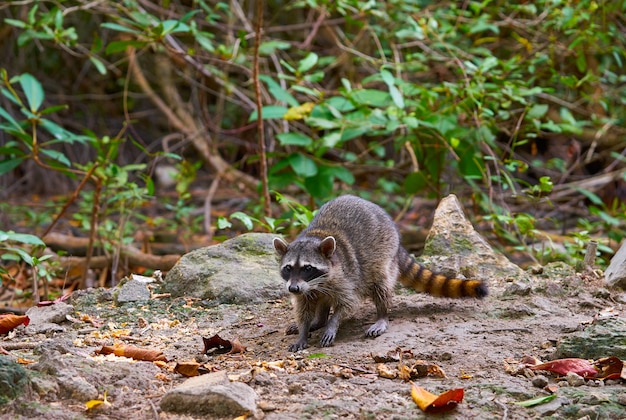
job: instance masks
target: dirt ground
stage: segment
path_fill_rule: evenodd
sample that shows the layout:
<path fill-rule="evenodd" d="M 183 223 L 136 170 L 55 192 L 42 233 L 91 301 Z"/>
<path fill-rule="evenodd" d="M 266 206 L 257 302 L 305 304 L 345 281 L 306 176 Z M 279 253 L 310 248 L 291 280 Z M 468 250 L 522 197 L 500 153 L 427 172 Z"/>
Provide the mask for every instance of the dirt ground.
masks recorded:
<path fill-rule="evenodd" d="M 570 275 L 559 278 L 540 276 L 526 287 L 516 287 L 505 283 L 492 285 L 490 297 L 480 301 L 442 299 L 400 290 L 394 302 L 389 331 L 374 339 L 364 337 L 364 331 L 374 318 L 375 310 L 371 302 L 365 302 L 359 312 L 343 323 L 333 346 L 324 349 L 317 345 L 321 332 L 312 333 L 309 349 L 294 355 L 286 350 L 296 336 L 285 336 L 284 329 L 293 320 L 288 298 L 259 305 L 220 305 L 194 300 L 160 298 L 136 305 L 114 306 L 110 291 L 100 290 L 80 293 L 73 300 L 76 321 L 63 323 L 65 332 L 28 336 L 21 330 L 0 341 L 0 346 L 32 342 L 43 342 L 34 349 L 25 346 L 11 351 L 9 357 L 40 361 L 26 367 L 35 379 L 20 398 L 0 408 L 0 418 L 184 419 L 192 417 L 160 412 L 159 401 L 166 392 L 186 379 L 171 370 L 177 362 L 198 360 L 210 369 L 226 371 L 231 379 L 247 383 L 257 392 L 261 416 L 267 419 L 417 419 L 426 417 L 411 399 L 411 384 L 402 380 L 380 377 L 375 357 L 402 348 L 406 365 L 420 359 L 438 366 L 446 373 L 444 378 L 428 376 L 413 381 L 434 394 L 455 388 L 464 388 L 465 398 L 452 412 L 437 416 L 444 419 L 526 419 L 536 418 L 613 419 L 626 418 L 626 393 L 622 383 L 590 381 L 576 387 L 560 385 L 552 402 L 527 409 L 512 403 L 549 394 L 532 384 L 533 377 L 512 374 L 506 370 L 507 363 L 529 355 L 548 361 L 560 340 L 582 328 L 600 311 L 610 306 L 623 313 L 626 298 L 620 293 L 603 289 L 600 283 Z M 95 349 L 118 342 L 164 351 L 169 361 L 164 368 L 148 362 L 132 362 L 124 358 L 94 355 Z M 111 407 L 87 413 L 81 395 L 70 385 L 49 378 L 83 377 L 102 394 L 106 390 Z M 203 338 L 217 333 L 224 339 L 238 339 L 248 349 L 242 354 L 203 354 Z M 398 361 L 390 361 L 383 364 L 391 373 L 397 369 Z M 546 374 L 552 386 L 558 382 L 554 375 Z M 44 370 L 36 365 L 53 365 Z"/>

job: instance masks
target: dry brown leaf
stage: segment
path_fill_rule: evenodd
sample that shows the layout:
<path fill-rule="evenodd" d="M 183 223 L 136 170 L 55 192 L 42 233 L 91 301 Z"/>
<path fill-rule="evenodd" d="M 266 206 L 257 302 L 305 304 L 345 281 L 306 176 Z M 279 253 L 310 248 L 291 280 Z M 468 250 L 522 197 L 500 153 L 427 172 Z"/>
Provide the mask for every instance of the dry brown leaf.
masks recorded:
<path fill-rule="evenodd" d="M 98 351 L 95 352 L 98 354 L 113 354 L 117 356 L 132 358 L 132 359 L 144 361 L 168 361 L 161 351 L 157 350 L 144 349 L 130 345 L 117 344 L 113 346 L 104 346 Z"/>
<path fill-rule="evenodd" d="M 390 369 L 389 367 L 382 363 L 379 363 L 376 368 L 377 374 L 381 377 L 389 379 L 394 379 L 398 377 L 398 372 L 399 371 Z"/>
<path fill-rule="evenodd" d="M 2 314 L 0 317 L 0 334 L 6 334 L 11 331 L 18 326 L 22 324 L 26 326 L 29 324 L 30 320 L 28 316 L 24 315 Z"/>
<path fill-rule="evenodd" d="M 599 359 L 593 363 L 599 371 L 596 378 L 604 380 L 609 379 L 622 379 L 626 380 L 626 366 L 624 362 L 617 357 L 613 356 Z"/>
<path fill-rule="evenodd" d="M 231 341 L 222 339 L 218 334 L 208 338 L 203 337 L 204 348 L 203 352 L 205 355 L 208 351 L 213 350 L 217 353 L 227 353 L 232 354 L 239 353 L 243 353 L 246 351 L 246 347 L 241 344 L 237 338 Z"/>
<path fill-rule="evenodd" d="M 427 362 L 422 360 L 417 360 L 411 369 L 411 379 L 414 379 L 429 376 L 443 378 L 447 377 L 446 376 L 443 370 L 440 366 L 433 364 Z"/>

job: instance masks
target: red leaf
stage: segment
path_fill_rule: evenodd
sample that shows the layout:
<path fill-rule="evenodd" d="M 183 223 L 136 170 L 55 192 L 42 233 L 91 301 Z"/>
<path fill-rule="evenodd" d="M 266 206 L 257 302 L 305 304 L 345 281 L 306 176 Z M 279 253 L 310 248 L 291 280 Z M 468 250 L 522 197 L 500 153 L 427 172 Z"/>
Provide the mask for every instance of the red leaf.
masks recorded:
<path fill-rule="evenodd" d="M 27 326 L 30 320 L 28 316 L 24 315 L 2 314 L 0 317 L 0 334 L 6 334 L 18 326 L 23 324 L 23 325 Z"/>
<path fill-rule="evenodd" d="M 540 370 L 549 371 L 561 375 L 565 375 L 570 372 L 575 373 L 585 378 L 594 377 L 598 374 L 598 370 L 594 368 L 593 364 L 589 360 L 574 358 L 569 358 L 565 359 L 559 359 L 549 362 L 528 367 L 532 370 Z"/>

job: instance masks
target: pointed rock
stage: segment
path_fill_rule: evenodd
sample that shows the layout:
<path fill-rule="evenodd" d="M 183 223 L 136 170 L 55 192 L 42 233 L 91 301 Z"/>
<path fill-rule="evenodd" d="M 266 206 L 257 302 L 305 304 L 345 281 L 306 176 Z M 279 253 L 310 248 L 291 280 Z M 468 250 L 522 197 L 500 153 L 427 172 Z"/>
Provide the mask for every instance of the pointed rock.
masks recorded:
<path fill-rule="evenodd" d="M 526 275 L 522 269 L 508 260 L 505 256 L 491 247 L 488 243 L 474 228 L 470 221 L 466 218 L 463 208 L 455 195 L 452 194 L 441 200 L 435 212 L 433 223 L 426 241 L 423 255 L 421 259 L 425 261 L 425 264 L 445 274 L 455 275 L 460 273 L 469 278 L 474 278 L 486 280 L 490 288 L 503 285 L 503 281 L 507 279 L 525 279 Z"/>
<path fill-rule="evenodd" d="M 605 280 L 608 286 L 621 288 L 626 290 L 626 240 L 617 252 L 613 257 L 608 267 L 605 272 Z"/>

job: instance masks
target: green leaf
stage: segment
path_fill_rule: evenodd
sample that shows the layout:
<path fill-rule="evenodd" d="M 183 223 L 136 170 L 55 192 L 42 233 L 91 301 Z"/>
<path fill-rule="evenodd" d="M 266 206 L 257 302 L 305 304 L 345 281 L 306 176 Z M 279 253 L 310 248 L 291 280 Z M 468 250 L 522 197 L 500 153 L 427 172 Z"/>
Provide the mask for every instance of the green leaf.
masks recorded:
<path fill-rule="evenodd" d="M 315 176 L 318 172 L 318 168 L 313 160 L 301 154 L 297 153 L 292 155 L 287 159 L 289 159 L 289 163 L 294 172 L 298 175 L 306 178 Z"/>
<path fill-rule="evenodd" d="M 391 101 L 391 97 L 388 92 L 372 89 L 359 89 L 352 92 L 350 96 L 352 100 L 361 105 L 366 105 L 383 108 L 387 107 Z"/>
<path fill-rule="evenodd" d="M 115 23 L 111 23 L 105 22 L 107 23 L 103 23 L 99 26 L 106 28 L 121 32 L 130 33 L 138 35 L 142 32 Z"/>
<path fill-rule="evenodd" d="M 218 229 L 227 229 L 232 227 L 232 223 L 229 222 L 225 217 L 221 216 L 217 219 L 216 225 Z"/>
<path fill-rule="evenodd" d="M 0 106 L 0 117 L 1 117 L 8 121 L 14 129 L 18 132 L 25 133 L 23 129 L 15 119 L 8 113 L 2 108 Z"/>
<path fill-rule="evenodd" d="M 262 107 L 262 116 L 263 120 L 272 119 L 281 119 L 288 110 L 288 108 L 284 106 L 270 105 Z M 256 108 L 251 114 L 248 121 L 249 122 L 257 121 L 258 115 Z"/>
<path fill-rule="evenodd" d="M 9 172 L 16 168 L 25 159 L 21 157 L 20 158 L 16 158 L 8 159 L 1 161 L 0 162 L 0 176 Z"/>
<path fill-rule="evenodd" d="M 342 133 L 339 131 L 333 131 L 329 133 L 322 137 L 322 144 L 324 147 L 331 148 L 335 147 L 341 140 L 342 138 Z"/>
<path fill-rule="evenodd" d="M 242 212 L 236 212 L 232 214 L 231 214 L 230 218 L 239 220 L 243 223 L 247 230 L 252 230 L 254 226 L 253 224 L 254 218 Z"/>
<path fill-rule="evenodd" d="M 260 75 L 259 79 L 266 83 L 269 91 L 276 100 L 285 102 L 291 106 L 298 106 L 299 102 L 286 90 L 281 87 L 277 82 L 270 77 L 266 75 Z"/>
<path fill-rule="evenodd" d="M 404 109 L 405 107 L 404 99 L 402 94 L 398 88 L 394 85 L 390 85 L 389 88 L 389 92 L 394 103 L 399 109 Z"/>
<path fill-rule="evenodd" d="M 108 44 L 105 50 L 105 54 L 112 54 L 121 52 L 125 51 L 129 47 L 140 48 L 145 46 L 149 43 L 144 41 L 129 40 L 127 41 L 115 41 Z"/>
<path fill-rule="evenodd" d="M 542 104 L 535 104 L 528 110 L 527 114 L 526 114 L 528 118 L 532 119 L 536 119 L 540 118 L 544 116 L 548 110 L 548 105 Z"/>
<path fill-rule="evenodd" d="M 67 167 L 71 167 L 71 163 L 67 157 L 61 152 L 53 149 L 40 149 L 40 153 L 47 156 L 53 160 L 62 164 Z"/>
<path fill-rule="evenodd" d="M 330 167 L 326 167 L 328 172 L 341 181 L 349 185 L 354 184 L 355 180 L 354 176 L 346 167 L 340 166 L 334 166 Z"/>
<path fill-rule="evenodd" d="M 307 124 L 312 127 L 322 129 L 324 130 L 329 129 L 339 128 L 341 126 L 340 122 L 323 118 L 318 118 L 310 117 L 306 119 Z"/>
<path fill-rule="evenodd" d="M 28 73 L 23 73 L 19 78 L 19 82 L 25 95 L 29 105 L 31 112 L 36 113 L 40 107 L 43 102 L 44 97 L 44 93 L 43 88 L 39 81 L 34 77 Z"/>
<path fill-rule="evenodd" d="M 589 199 L 593 204 L 601 206 L 603 205 L 603 201 L 602 200 L 599 196 L 592 192 L 588 190 L 580 188 L 575 188 L 575 190 Z"/>
<path fill-rule="evenodd" d="M 281 133 L 276 136 L 279 141 L 281 145 L 285 146 L 286 145 L 293 145 L 302 146 L 306 147 L 312 145 L 312 139 L 308 136 L 301 133 L 293 132 L 289 132 L 287 133 Z"/>
<path fill-rule="evenodd" d="M 207 36 L 202 33 L 199 33 L 195 34 L 196 41 L 199 43 L 201 47 L 210 52 L 214 52 L 215 51 L 215 47 L 210 37 Z"/>
<path fill-rule="evenodd" d="M 320 171 L 316 176 L 305 178 L 304 183 L 307 192 L 316 198 L 321 199 L 325 199 L 332 194 L 333 188 L 333 175 L 324 171 Z"/>
<path fill-rule="evenodd" d="M 298 73 L 302 73 L 306 72 L 312 68 L 317 64 L 319 56 L 311 51 L 305 58 L 300 61 L 297 70 Z"/>
<path fill-rule="evenodd" d="M 162 35 L 166 35 L 172 33 L 185 32 L 189 32 L 189 27 L 185 24 L 177 20 L 170 20 L 172 19 L 161 22 L 162 31 L 159 33 Z"/>
<path fill-rule="evenodd" d="M 4 232 L 6 231 L 0 231 L 0 242 L 4 242 L 9 241 L 38 246 L 45 246 L 45 244 L 39 237 L 30 234 L 26 234 L 16 233 L 12 231 Z"/>
<path fill-rule="evenodd" d="M 312 359 L 325 358 L 330 357 L 330 356 L 324 353 L 312 353 L 307 356 L 308 359 Z"/>
<path fill-rule="evenodd" d="M 105 75 L 107 71 L 106 67 L 102 61 L 94 56 L 90 56 L 89 59 L 94 65 L 96 69 L 100 74 Z"/>
<path fill-rule="evenodd" d="M 28 24 L 25 22 L 19 20 L 11 19 L 7 19 L 9 18 L 5 19 L 4 18 L 4 22 L 10 25 L 20 28 L 24 29 L 28 28 Z"/>
<path fill-rule="evenodd" d="M 531 399 L 519 402 L 515 402 L 514 404 L 524 407 L 530 407 L 541 404 L 551 401 L 557 397 L 556 393 L 550 395 L 544 396 Z"/>
<path fill-rule="evenodd" d="M 275 40 L 264 42 L 259 46 L 259 55 L 266 56 L 274 54 L 278 50 L 286 50 L 290 48 L 291 44 L 287 42 L 283 41 Z"/>

